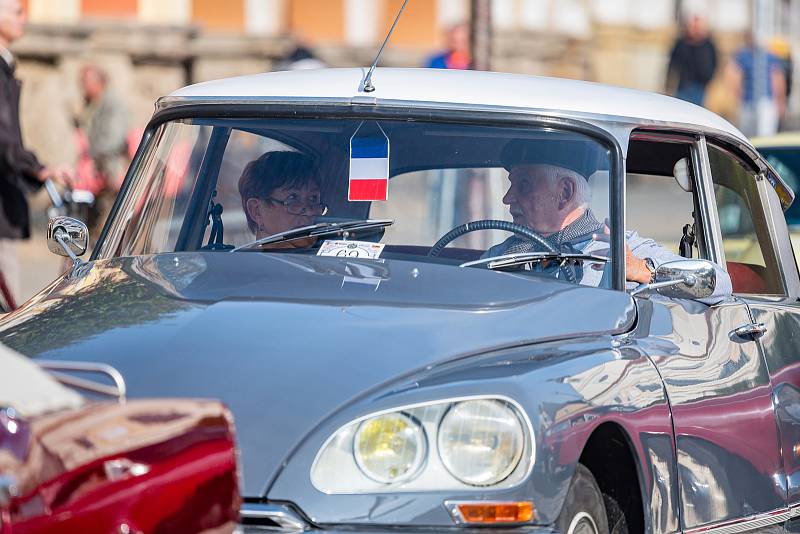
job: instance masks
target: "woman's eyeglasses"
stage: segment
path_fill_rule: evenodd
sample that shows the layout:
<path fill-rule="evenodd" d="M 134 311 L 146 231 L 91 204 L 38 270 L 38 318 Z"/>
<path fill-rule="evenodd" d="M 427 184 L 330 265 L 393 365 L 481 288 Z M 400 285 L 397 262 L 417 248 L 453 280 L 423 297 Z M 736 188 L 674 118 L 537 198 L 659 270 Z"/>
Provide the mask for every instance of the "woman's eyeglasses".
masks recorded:
<path fill-rule="evenodd" d="M 285 207 L 288 213 L 294 215 L 301 215 L 306 210 L 307 210 L 316 215 L 326 215 L 328 207 L 321 202 L 321 200 L 308 200 L 304 202 L 297 198 L 290 197 L 288 200 L 281 200 L 270 197 L 264 199 Z"/>

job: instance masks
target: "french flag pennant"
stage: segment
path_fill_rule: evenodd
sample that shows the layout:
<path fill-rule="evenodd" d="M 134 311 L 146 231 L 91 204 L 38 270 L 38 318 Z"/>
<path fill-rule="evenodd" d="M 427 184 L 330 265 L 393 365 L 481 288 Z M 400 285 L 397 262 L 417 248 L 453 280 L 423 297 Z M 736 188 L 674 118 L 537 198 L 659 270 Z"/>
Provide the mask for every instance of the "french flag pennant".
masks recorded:
<path fill-rule="evenodd" d="M 389 159 L 389 140 L 385 133 L 378 124 L 374 123 L 377 128 L 372 132 L 362 132 L 363 122 L 350 139 L 350 159 L 348 201 L 386 201 L 388 197 Z"/>

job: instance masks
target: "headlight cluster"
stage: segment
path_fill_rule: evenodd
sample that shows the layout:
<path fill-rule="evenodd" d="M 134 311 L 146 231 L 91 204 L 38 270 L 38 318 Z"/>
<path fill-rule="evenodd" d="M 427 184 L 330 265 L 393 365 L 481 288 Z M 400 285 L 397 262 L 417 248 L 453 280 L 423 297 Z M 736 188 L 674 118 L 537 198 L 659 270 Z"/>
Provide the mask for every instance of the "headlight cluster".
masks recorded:
<path fill-rule="evenodd" d="M 402 407 L 357 419 L 336 431 L 321 448 L 312 467 L 311 478 L 315 488 L 327 493 L 377 493 L 387 491 L 428 491 L 485 487 L 503 488 L 516 484 L 527 474 L 533 462 L 533 439 L 531 427 L 521 408 L 506 398 L 468 398 Z"/>

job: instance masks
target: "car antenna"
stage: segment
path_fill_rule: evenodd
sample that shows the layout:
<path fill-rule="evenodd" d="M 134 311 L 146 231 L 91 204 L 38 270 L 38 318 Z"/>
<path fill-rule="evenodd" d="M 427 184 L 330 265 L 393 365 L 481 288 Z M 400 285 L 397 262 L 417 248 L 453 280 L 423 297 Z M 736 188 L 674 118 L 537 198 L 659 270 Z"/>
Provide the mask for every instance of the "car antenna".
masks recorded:
<path fill-rule="evenodd" d="M 366 92 L 372 92 L 376 89 L 372 83 L 372 76 L 375 69 L 384 49 L 392 34 L 399 20 L 408 1 L 409 0 L 404 0 L 404 1 L 394 21 L 375 58 L 364 80 L 363 89 Z"/>

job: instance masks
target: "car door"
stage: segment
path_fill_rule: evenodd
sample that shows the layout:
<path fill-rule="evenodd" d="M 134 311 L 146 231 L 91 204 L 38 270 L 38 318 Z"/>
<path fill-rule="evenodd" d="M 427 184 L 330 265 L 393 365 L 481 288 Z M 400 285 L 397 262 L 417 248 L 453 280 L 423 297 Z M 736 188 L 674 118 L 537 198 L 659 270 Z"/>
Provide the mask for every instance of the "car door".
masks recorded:
<path fill-rule="evenodd" d="M 682 528 L 688 530 L 715 525 L 781 509 L 785 503 L 785 493 L 774 477 L 782 469 L 777 426 L 773 412 L 769 374 L 756 339 L 738 329 L 751 325 L 753 319 L 746 303 L 741 298 L 731 298 L 711 306 L 697 302 L 672 300 L 653 297 L 653 315 L 667 318 L 657 323 L 668 326 L 651 330 L 647 351 L 662 376 L 672 410 Z M 651 173 L 661 171 L 662 176 L 673 184 L 682 182 L 667 175 L 683 151 L 689 159 L 692 201 L 671 203 L 662 186 L 656 202 L 682 206 L 674 220 L 660 217 L 658 223 L 672 227 L 672 235 L 680 236 L 682 225 L 690 220 L 699 243 L 693 254 L 719 263 L 723 261 L 711 176 L 707 166 L 705 140 L 691 138 L 681 152 L 672 147 L 679 139 L 671 139 L 662 146 L 630 146 L 628 173 L 637 160 L 636 149 L 643 150 Z M 630 183 L 627 189 L 630 204 L 634 188 Z M 628 219 L 628 229 L 635 229 L 636 220 Z M 648 202 L 646 196 L 639 201 Z"/>
<path fill-rule="evenodd" d="M 721 216 L 722 237 L 727 260 L 738 296 L 747 302 L 754 319 L 756 335 L 768 369 L 773 393 L 773 403 L 779 427 L 783 466 L 782 480 L 787 492 L 787 501 L 790 507 L 800 506 L 800 304 L 798 300 L 798 273 L 780 201 L 773 185 L 775 177 L 759 172 L 738 186 L 733 182 L 724 178 L 731 166 L 725 152 L 712 145 L 709 150 L 712 175 L 716 175 L 715 188 L 719 212 L 732 211 L 727 221 Z M 737 262 L 748 266 L 762 278 L 758 283 L 735 280 L 738 275 L 752 277 L 751 273 L 743 272 Z"/>

